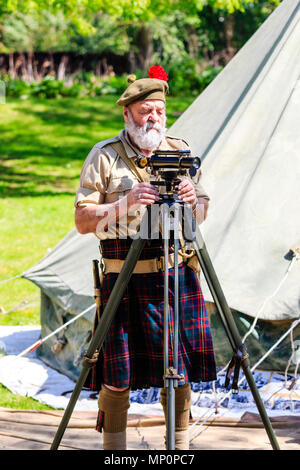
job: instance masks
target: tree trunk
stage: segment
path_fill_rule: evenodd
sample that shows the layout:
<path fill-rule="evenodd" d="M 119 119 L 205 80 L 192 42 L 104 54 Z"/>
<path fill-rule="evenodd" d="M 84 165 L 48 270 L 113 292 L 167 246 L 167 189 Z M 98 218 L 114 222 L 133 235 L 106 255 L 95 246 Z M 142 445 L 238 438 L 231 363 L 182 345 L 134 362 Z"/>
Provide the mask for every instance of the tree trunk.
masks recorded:
<path fill-rule="evenodd" d="M 38 67 L 39 63 L 36 59 L 33 63 L 33 68 L 34 76 L 35 80 L 40 80 L 45 76 L 48 74 L 48 70 L 50 69 L 51 65 L 51 64 L 49 60 L 50 59 L 44 58 L 42 64 L 38 70 Z"/>
<path fill-rule="evenodd" d="M 14 53 L 12 52 L 10 53 L 9 54 L 9 74 L 12 79 L 15 79 L 16 77 L 15 65 L 14 60 Z"/>
<path fill-rule="evenodd" d="M 63 55 L 62 57 L 58 68 L 57 77 L 58 80 L 63 80 L 65 79 L 66 71 L 66 66 L 68 62 L 69 59 L 67 55 Z"/>
<path fill-rule="evenodd" d="M 136 60 L 134 52 L 131 49 L 128 55 L 129 69 L 129 73 L 132 74 L 135 72 L 136 68 Z"/>
<path fill-rule="evenodd" d="M 26 59 L 24 53 L 19 53 L 19 54 L 15 63 L 15 65 L 16 77 L 18 74 L 18 70 L 20 67 L 21 71 L 21 77 L 24 81 L 28 82 L 28 76 L 26 64 Z"/>
<path fill-rule="evenodd" d="M 232 42 L 234 35 L 235 20 L 234 15 L 231 14 L 226 17 L 225 18 L 225 30 L 226 50 L 226 62 L 229 62 L 235 54 L 236 50 L 233 46 Z"/>
<path fill-rule="evenodd" d="M 102 71 L 103 69 L 103 74 L 104 76 L 108 76 L 108 68 L 107 59 L 105 58 L 104 57 L 101 61 Z"/>
<path fill-rule="evenodd" d="M 101 62 L 99 61 L 97 61 L 95 73 L 96 77 L 100 78 L 101 76 Z"/>
<path fill-rule="evenodd" d="M 139 51 L 137 55 L 140 67 L 145 74 L 152 60 L 153 52 L 153 38 L 152 29 L 144 24 L 141 28 L 137 36 L 137 44 Z"/>
<path fill-rule="evenodd" d="M 196 29 L 191 27 L 188 30 L 188 46 L 189 54 L 191 58 L 197 59 L 199 55 L 199 49 L 197 33 Z"/>
<path fill-rule="evenodd" d="M 34 77 L 33 70 L 33 66 L 34 56 L 32 51 L 29 51 L 27 55 L 28 55 L 27 60 L 27 74 L 29 82 L 33 81 Z"/>
<path fill-rule="evenodd" d="M 50 67 L 50 74 L 54 76 L 55 76 L 55 67 L 53 53 L 52 51 L 49 51 L 49 55 Z"/>
<path fill-rule="evenodd" d="M 83 60 L 82 59 L 79 63 L 78 67 L 70 74 L 68 78 L 67 83 L 68 86 L 72 86 L 74 82 L 74 78 L 82 69 L 83 64 Z"/>

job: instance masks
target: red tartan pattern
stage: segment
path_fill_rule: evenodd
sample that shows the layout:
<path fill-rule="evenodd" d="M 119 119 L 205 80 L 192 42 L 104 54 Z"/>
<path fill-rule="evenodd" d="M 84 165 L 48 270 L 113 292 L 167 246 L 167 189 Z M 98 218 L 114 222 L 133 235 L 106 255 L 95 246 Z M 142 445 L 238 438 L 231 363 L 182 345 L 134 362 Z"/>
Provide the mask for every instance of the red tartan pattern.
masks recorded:
<path fill-rule="evenodd" d="M 102 410 L 98 409 L 97 419 L 96 421 L 95 430 L 101 433 L 102 433 L 104 420 L 104 412 Z"/>
<path fill-rule="evenodd" d="M 163 387 L 164 362 L 163 343 L 164 287 L 164 272 L 132 275 L 121 303 L 114 318 L 106 339 L 103 345 L 98 361 L 91 374 L 89 385 L 93 390 L 100 390 L 102 382 L 120 388 L 130 387 L 132 390 L 153 387 Z M 178 372 L 184 376 L 179 385 L 189 382 L 211 381 L 216 379 L 216 371 L 210 324 L 200 286 L 197 277 L 193 271 L 183 263 L 179 267 L 179 282 L 180 286 L 179 301 L 179 331 Z M 126 259 L 131 240 L 117 240 L 101 241 L 101 251 L 104 258 L 119 259 Z M 174 295 L 174 269 L 169 269 L 169 366 L 173 365 L 173 353 L 172 349 L 174 332 L 174 313 L 173 309 Z M 162 256 L 163 250 L 159 241 L 152 241 L 150 246 L 146 243 L 142 253 L 140 259 L 149 259 Z M 118 274 L 109 273 L 105 275 L 102 287 L 102 303 L 106 304 Z"/>

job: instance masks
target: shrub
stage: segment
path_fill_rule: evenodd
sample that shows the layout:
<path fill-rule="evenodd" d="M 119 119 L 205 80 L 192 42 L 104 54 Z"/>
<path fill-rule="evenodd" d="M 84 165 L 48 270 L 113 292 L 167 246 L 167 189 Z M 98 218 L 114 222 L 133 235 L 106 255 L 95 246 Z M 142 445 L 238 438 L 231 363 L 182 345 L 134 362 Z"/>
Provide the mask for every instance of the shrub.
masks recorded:
<path fill-rule="evenodd" d="M 22 98 L 27 98 L 30 93 L 29 88 L 26 82 L 20 80 L 16 80 L 10 79 L 9 77 L 5 79 L 6 91 L 6 95 L 8 96 Z"/>
<path fill-rule="evenodd" d="M 56 80 L 55 78 L 50 76 L 46 76 L 39 82 L 34 82 L 30 83 L 29 87 L 31 96 L 32 96 L 44 99 L 45 98 L 57 98 L 61 96 L 61 91 L 65 82 Z"/>
<path fill-rule="evenodd" d="M 111 95 L 121 95 L 128 85 L 127 79 L 127 75 L 103 77 L 96 77 L 92 72 L 82 72 L 77 76 L 71 80 L 58 80 L 52 76 L 45 76 L 39 81 L 34 81 L 30 83 L 20 80 L 12 80 L 9 76 L 3 77 L 6 84 L 6 95 L 9 97 L 15 97 L 25 99 L 31 96 L 43 99 L 52 98 L 75 97 Z M 205 88 L 215 77 L 222 68 L 207 67 L 199 73 L 195 61 L 190 58 L 180 62 L 174 62 L 166 66 L 169 74 L 170 95 L 185 95 L 189 94 L 195 96 L 202 92 Z M 136 73 L 137 78 L 141 78 L 143 75 L 139 70 Z"/>
<path fill-rule="evenodd" d="M 204 69 L 200 72 L 197 71 L 197 63 L 192 59 L 188 58 L 183 61 L 170 63 L 166 68 L 168 68 L 170 88 L 170 94 L 174 95 L 183 94 L 191 94 L 195 96 L 201 93 L 211 81 L 215 78 L 222 68 L 209 66 Z"/>

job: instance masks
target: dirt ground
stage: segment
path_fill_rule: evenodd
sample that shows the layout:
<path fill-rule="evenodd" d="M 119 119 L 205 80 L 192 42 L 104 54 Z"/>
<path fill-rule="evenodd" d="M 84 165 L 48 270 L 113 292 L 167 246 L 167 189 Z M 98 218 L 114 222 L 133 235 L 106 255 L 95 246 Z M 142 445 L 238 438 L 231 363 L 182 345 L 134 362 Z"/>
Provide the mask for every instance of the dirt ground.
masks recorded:
<path fill-rule="evenodd" d="M 190 426 L 190 450 L 273 450 L 267 434 L 258 416 L 246 412 L 239 421 L 232 419 L 214 419 L 202 425 Z M 63 415 L 63 411 L 35 411 L 13 410 L 0 408 L 0 450 L 49 450 Z M 95 431 L 96 412 L 74 412 L 65 431 L 58 450 L 102 450 L 102 434 Z M 159 451 L 164 450 L 164 440 L 165 426 L 162 418 L 142 415 L 129 415 L 127 434 L 127 450 L 146 450 Z M 300 450 L 300 417 L 279 417 L 270 419 L 281 450 Z"/>

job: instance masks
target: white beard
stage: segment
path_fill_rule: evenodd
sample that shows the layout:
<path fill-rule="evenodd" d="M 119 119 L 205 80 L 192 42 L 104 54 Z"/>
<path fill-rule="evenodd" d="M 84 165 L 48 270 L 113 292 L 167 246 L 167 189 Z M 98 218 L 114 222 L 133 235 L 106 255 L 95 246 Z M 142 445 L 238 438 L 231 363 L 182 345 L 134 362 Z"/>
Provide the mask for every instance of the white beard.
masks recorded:
<path fill-rule="evenodd" d="M 158 147 L 166 133 L 165 122 L 166 124 L 166 116 L 164 119 L 163 126 L 161 126 L 157 123 L 148 122 L 143 125 L 145 126 L 138 126 L 134 120 L 132 113 L 128 109 L 128 120 L 125 124 L 125 127 L 133 141 L 140 149 L 150 150 L 155 149 Z"/>

